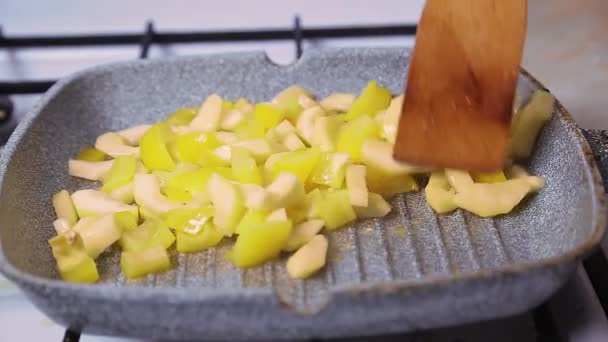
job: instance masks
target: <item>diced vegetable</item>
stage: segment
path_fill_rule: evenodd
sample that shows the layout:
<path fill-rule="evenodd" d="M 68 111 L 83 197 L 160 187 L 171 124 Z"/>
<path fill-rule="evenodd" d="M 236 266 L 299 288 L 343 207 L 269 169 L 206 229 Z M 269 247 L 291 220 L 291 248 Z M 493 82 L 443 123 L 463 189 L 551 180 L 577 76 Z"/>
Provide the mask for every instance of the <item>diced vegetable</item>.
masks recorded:
<path fill-rule="evenodd" d="M 206 99 L 201 106 L 197 115 L 190 123 L 189 127 L 196 131 L 206 132 L 210 132 L 215 131 L 219 128 L 221 118 L 223 101 L 221 97 L 216 94 L 213 94 Z"/>
<path fill-rule="evenodd" d="M 211 222 L 210 220 L 206 220 L 204 224 L 189 225 L 177 230 L 176 229 L 177 241 L 176 248 L 178 252 L 187 253 L 192 253 L 202 251 L 218 245 L 222 240 L 224 236 Z M 202 219 L 197 221 L 202 223 Z"/>
<path fill-rule="evenodd" d="M 234 104 L 234 109 L 241 111 L 244 115 L 248 115 L 253 112 L 254 108 L 253 106 L 247 99 L 243 98 L 239 98 Z"/>
<path fill-rule="evenodd" d="M 126 251 L 121 253 L 121 269 L 126 278 L 131 279 L 141 277 L 151 273 L 161 272 L 169 269 L 171 265 L 168 253 L 162 246 L 155 246 L 142 251 Z"/>
<path fill-rule="evenodd" d="M 232 257 L 233 261 L 237 267 L 245 268 L 257 266 L 273 258 L 277 257 L 286 244 L 290 234 L 292 227 L 291 221 L 267 221 L 265 222 L 242 227 L 234 245 Z"/>
<path fill-rule="evenodd" d="M 498 172 L 490 173 L 473 173 L 472 176 L 475 182 L 490 183 L 495 183 L 502 182 L 506 181 L 506 177 L 503 171 L 496 171 Z"/>
<path fill-rule="evenodd" d="M 489 217 L 508 213 L 530 192 L 531 188 L 529 184 L 524 180 L 520 179 L 512 179 L 499 183 L 475 183 L 461 190 L 457 189 L 457 193 L 454 197 L 454 203 L 459 207 L 472 212 L 482 217 Z"/>
<path fill-rule="evenodd" d="M 464 191 L 472 186 L 474 182 L 470 175 L 467 171 L 451 169 L 445 169 L 445 175 L 451 187 L 455 189 L 456 192 L 460 192 Z"/>
<path fill-rule="evenodd" d="M 87 189 L 85 190 L 79 190 L 73 193 L 71 196 L 74 206 L 79 217 L 92 216 L 125 211 L 130 212 L 137 217 L 138 209 L 137 211 L 137 206 L 128 205 L 113 199 L 103 192 L 97 190 Z"/>
<path fill-rule="evenodd" d="M 140 141 L 141 159 L 146 167 L 151 170 L 161 170 L 172 171 L 175 167 L 175 163 L 167 148 L 167 143 L 174 139 L 174 135 L 167 124 L 163 122 L 154 125 L 144 134 Z"/>
<path fill-rule="evenodd" d="M 266 220 L 269 221 L 288 221 L 287 213 L 285 208 L 279 208 L 274 211 L 267 216 Z"/>
<path fill-rule="evenodd" d="M 507 171 L 510 179 L 522 179 L 526 181 L 531 187 L 530 192 L 536 192 L 544 187 L 544 181 L 541 177 L 535 176 L 530 176 L 526 170 L 522 167 L 518 165 L 512 165 Z"/>
<path fill-rule="evenodd" d="M 235 128 L 246 119 L 245 115 L 238 110 L 232 109 L 224 113 L 220 123 L 220 128 L 224 130 L 231 130 Z"/>
<path fill-rule="evenodd" d="M 179 157 L 182 162 L 191 163 L 197 163 L 205 156 L 204 152 L 209 152 L 222 145 L 214 133 L 189 133 L 182 135 L 177 135 L 176 139 L 176 143 Z"/>
<path fill-rule="evenodd" d="M 354 209 L 358 218 L 367 218 L 384 217 L 392 210 L 392 206 L 380 195 L 375 193 L 367 193 L 368 197 L 368 206 L 353 206 Z"/>
<path fill-rule="evenodd" d="M 120 156 L 115 159 L 113 164 L 109 171 L 104 175 L 103 180 L 103 185 L 101 189 L 106 193 L 110 193 L 118 188 L 127 184 L 132 181 L 136 171 L 136 159 L 132 156 Z"/>
<path fill-rule="evenodd" d="M 392 99 L 390 105 L 386 110 L 385 114 L 382 119 L 382 137 L 391 143 L 395 143 L 396 136 L 400 117 L 403 105 L 404 97 L 405 96 L 401 95 Z"/>
<path fill-rule="evenodd" d="M 244 202 L 246 207 L 251 209 L 266 210 L 270 210 L 275 208 L 276 203 L 272 199 L 272 197 L 265 189 L 259 185 L 255 184 L 240 184 L 240 188 L 242 193 L 244 197 Z"/>
<path fill-rule="evenodd" d="M 166 249 L 167 249 L 175 242 L 175 237 L 164 223 L 163 221 L 158 220 L 151 219 L 146 221 L 141 225 L 135 228 L 123 232 L 119 242 L 123 251 L 141 251 L 159 245 Z"/>
<path fill-rule="evenodd" d="M 297 121 L 296 126 L 298 133 L 308 144 L 311 144 L 313 136 L 314 130 L 315 121 L 326 114 L 324 110 L 320 106 L 316 106 L 307 109 L 302 112 L 299 117 Z"/>
<path fill-rule="evenodd" d="M 244 147 L 232 146 L 231 161 L 232 171 L 235 181 L 246 184 L 262 184 L 262 175 L 257 165 L 255 160 L 247 150 Z"/>
<path fill-rule="evenodd" d="M 399 193 L 419 190 L 413 174 L 428 173 L 433 170 L 393 160 L 393 148 L 404 96 L 392 98 L 389 90 L 371 80 L 359 96 L 343 93 L 333 94 L 318 102 L 303 88 L 295 86 L 285 89 L 269 102 L 253 104 L 242 97 L 233 103 L 214 94 L 206 98 L 199 108 L 180 108 L 165 120 L 151 125 L 145 124 L 99 135 L 95 147 L 86 147 L 68 165 L 70 175 L 104 183 L 95 189 L 78 190 L 71 195 L 64 189 L 52 197 L 57 218 L 53 223 L 57 236 L 49 241 L 61 278 L 74 282 L 95 282 L 99 278 L 94 259 L 117 242 L 122 247 L 121 268 L 127 280 L 171 268 L 168 250 L 175 243 L 177 252 L 192 253 L 208 249 L 235 235 L 235 245 L 223 258 L 242 268 L 253 267 L 280 256 L 281 251 L 294 252 L 287 260 L 287 271 L 292 278 L 306 279 L 326 264 L 328 241 L 320 232 L 325 227 L 329 233 L 358 219 L 385 217 L 393 208 L 387 199 Z M 450 169 L 433 171 L 425 189 L 426 202 L 437 213 L 446 213 L 459 207 L 484 217 L 510 212 L 527 195 L 538 191 L 545 185 L 542 178 L 530 175 L 522 166 L 514 165 L 503 171 L 482 174 Z M 554 102 L 550 94 L 539 90 L 524 109 L 514 115 L 510 143 L 512 158 L 528 157 L 540 128 L 550 117 Z"/>
<path fill-rule="evenodd" d="M 257 209 L 248 209 L 247 211 L 237 226 L 235 230 L 235 234 L 240 234 L 244 230 L 250 227 L 266 221 L 268 215 L 266 211 L 261 210 Z"/>
<path fill-rule="evenodd" d="M 109 193 L 109 195 L 111 198 L 119 201 L 126 204 L 133 204 L 134 200 L 134 188 L 133 181 L 129 183 L 124 185 L 116 189 Z"/>
<path fill-rule="evenodd" d="M 134 229 L 138 226 L 137 217 L 136 217 L 131 213 L 127 211 L 123 211 L 125 212 L 118 212 L 114 214 L 114 218 L 115 222 L 121 230 L 122 231 L 128 231 Z"/>
<path fill-rule="evenodd" d="M 97 161 L 105 161 L 108 157 L 105 153 L 91 146 L 85 145 L 78 154 L 75 159 L 77 160 L 88 161 L 96 162 Z"/>
<path fill-rule="evenodd" d="M 177 110 L 173 113 L 165 120 L 169 125 L 174 126 L 184 126 L 189 125 L 191 121 L 195 118 L 199 108 L 182 108 Z"/>
<path fill-rule="evenodd" d="M 338 116 L 320 116 L 315 118 L 311 144 L 314 145 L 318 145 L 323 152 L 331 152 L 335 151 L 337 138 L 340 132 L 340 130 L 343 124 L 343 120 Z"/>
<path fill-rule="evenodd" d="M 209 191 L 211 196 L 211 200 L 215 208 L 215 214 L 213 220 L 215 225 L 223 235 L 228 237 L 233 234 L 245 211 L 243 196 L 238 188 L 222 177 L 216 174 L 214 174 L 209 181 Z"/>
<path fill-rule="evenodd" d="M 328 246 L 328 240 L 322 235 L 318 235 L 303 246 L 287 260 L 287 271 L 292 278 L 301 279 L 307 278 L 325 266 Z"/>
<path fill-rule="evenodd" d="M 429 169 L 397 161 L 393 159 L 392 152 L 393 148 L 392 144 L 376 139 L 366 139 L 361 146 L 361 158 L 362 162 L 369 166 L 379 170 L 388 175 L 410 174 L 413 173 L 428 172 Z"/>
<path fill-rule="evenodd" d="M 287 117 L 288 118 L 294 120 L 299 116 L 302 110 L 302 106 L 300 104 L 299 98 L 303 96 L 309 98 L 313 97 L 309 92 L 302 88 L 296 85 L 287 88 L 276 95 L 272 102 L 283 108 Z"/>
<path fill-rule="evenodd" d="M 76 177 L 82 178 L 95 181 L 101 180 L 106 173 L 110 170 L 113 164 L 114 160 L 102 161 L 97 161 L 69 160 L 68 166 L 69 170 L 69 175 Z"/>
<path fill-rule="evenodd" d="M 66 220 L 69 226 L 73 226 L 78 220 L 78 216 L 71 197 L 69 193 L 65 190 L 62 190 L 53 196 L 52 200 L 55 212 L 57 217 Z"/>
<path fill-rule="evenodd" d="M 183 205 L 177 202 L 171 201 L 161 194 L 157 178 L 151 174 L 136 174 L 134 178 L 134 195 L 135 201 L 139 206 L 144 208 L 156 215 L 158 215 L 179 207 Z"/>
<path fill-rule="evenodd" d="M 341 227 L 356 220 L 356 214 L 350 202 L 349 195 L 347 190 L 338 190 L 336 191 L 328 191 L 322 194 L 319 202 L 317 205 L 317 210 L 320 218 L 325 221 L 325 225 L 328 229 L 333 230 Z"/>
<path fill-rule="evenodd" d="M 54 221 L 53 222 L 53 226 L 57 234 L 62 234 L 67 232 L 71 230 L 72 226 L 66 220 L 62 218 L 59 218 Z"/>
<path fill-rule="evenodd" d="M 276 126 L 283 120 L 284 116 L 284 110 L 280 107 L 276 105 L 269 103 L 260 103 L 255 105 L 254 114 L 254 120 L 264 124 L 263 125 L 264 129 L 267 130 Z"/>
<path fill-rule="evenodd" d="M 547 121 L 551 118 L 555 101 L 552 95 L 548 92 L 541 90 L 536 90 L 528 104 L 520 111 L 515 114 L 512 120 L 510 135 L 509 151 L 511 156 L 517 159 L 524 159 L 530 156 L 537 137 Z"/>
<path fill-rule="evenodd" d="M 236 135 L 239 139 L 247 140 L 251 139 L 264 138 L 265 134 L 265 130 L 264 123 L 253 119 L 249 119 L 251 120 L 246 120 L 242 122 L 233 130 Z"/>
<path fill-rule="evenodd" d="M 361 116 L 346 124 L 339 133 L 336 145 L 336 151 L 350 154 L 352 160 L 356 163 L 361 162 L 361 150 L 364 142 L 369 139 L 379 137 L 379 128 L 375 121 L 367 115 Z"/>
<path fill-rule="evenodd" d="M 234 133 L 233 132 L 217 131 L 219 132 L 215 132 L 215 136 L 220 143 L 223 144 L 229 145 L 235 143 L 239 140 L 238 136 Z"/>
<path fill-rule="evenodd" d="M 61 234 L 54 237 L 49 240 L 53 255 L 56 260 L 59 272 L 62 279 L 69 282 L 80 283 L 95 283 L 99 278 L 99 276 L 95 262 L 85 251 L 79 236 L 73 232 Z"/>
<path fill-rule="evenodd" d="M 312 219 L 299 224 L 294 227 L 284 248 L 285 251 L 294 251 L 301 247 L 310 241 L 317 234 L 322 230 L 324 225 L 324 221 L 317 219 Z"/>
<path fill-rule="evenodd" d="M 425 189 L 426 200 L 430 207 L 438 213 L 446 213 L 454 210 L 458 207 L 454 201 L 455 191 L 451 186 L 443 171 L 434 171 L 431 175 L 428 183 Z"/>
<path fill-rule="evenodd" d="M 305 193 L 303 185 L 299 179 L 294 174 L 282 172 L 278 176 L 266 189 L 270 197 L 271 202 L 276 206 L 280 206 L 287 207 L 299 204 L 305 200 Z"/>
<path fill-rule="evenodd" d="M 331 111 L 346 112 L 350 109 L 356 98 L 353 94 L 345 93 L 335 93 L 323 99 L 319 104 L 327 111 Z"/>
<path fill-rule="evenodd" d="M 290 151 L 295 151 L 303 149 L 307 148 L 306 147 L 306 146 L 298 136 L 297 134 L 293 133 L 288 133 L 283 139 L 283 145 Z"/>
<path fill-rule="evenodd" d="M 242 147 L 248 150 L 256 160 L 258 163 L 262 164 L 269 156 L 275 152 L 273 147 L 266 139 L 258 138 L 260 139 L 245 140 L 234 143 L 232 146 Z"/>
<path fill-rule="evenodd" d="M 415 179 L 410 174 L 388 175 L 381 170 L 375 168 L 367 164 L 366 171 L 366 177 L 368 189 L 369 191 L 380 194 L 387 197 L 392 197 L 395 193 L 418 191 L 418 185 Z"/>
<path fill-rule="evenodd" d="M 346 186 L 349 194 L 350 202 L 353 206 L 366 207 L 368 206 L 368 191 L 366 183 L 366 167 L 363 165 L 349 165 L 346 170 Z"/>
<path fill-rule="evenodd" d="M 346 118 L 347 121 L 351 121 L 364 115 L 371 116 L 375 115 L 378 111 L 386 108 L 389 106 L 392 96 L 390 90 L 382 87 L 372 80 L 367 85 L 360 95 L 353 103 L 348 112 Z"/>
<path fill-rule="evenodd" d="M 126 141 L 119 134 L 112 132 L 108 132 L 98 137 L 95 144 L 95 148 L 113 157 L 126 156 L 138 156 L 140 152 L 139 148 L 128 145 Z"/>
<path fill-rule="evenodd" d="M 310 177 L 310 182 L 318 185 L 322 185 L 338 189 L 343 187 L 346 169 L 350 160 L 350 156 L 345 153 L 324 153 L 318 162 Z"/>
<path fill-rule="evenodd" d="M 126 143 L 131 146 L 138 146 L 141 139 L 145 133 L 152 125 L 138 125 L 124 130 L 118 131 L 117 134 L 122 138 L 123 138 Z"/>
<path fill-rule="evenodd" d="M 122 230 L 115 219 L 115 214 L 105 214 L 95 218 L 85 225 L 79 227 L 76 231 L 81 238 L 86 252 L 91 258 L 95 259 L 106 249 L 121 238 Z"/>
<path fill-rule="evenodd" d="M 316 165 L 321 155 L 320 150 L 316 147 L 312 147 L 301 150 L 282 154 L 274 163 L 270 168 L 272 170 L 273 178 L 282 172 L 286 172 L 294 174 L 299 178 L 300 182 L 305 184 L 307 181 L 309 176 Z"/>

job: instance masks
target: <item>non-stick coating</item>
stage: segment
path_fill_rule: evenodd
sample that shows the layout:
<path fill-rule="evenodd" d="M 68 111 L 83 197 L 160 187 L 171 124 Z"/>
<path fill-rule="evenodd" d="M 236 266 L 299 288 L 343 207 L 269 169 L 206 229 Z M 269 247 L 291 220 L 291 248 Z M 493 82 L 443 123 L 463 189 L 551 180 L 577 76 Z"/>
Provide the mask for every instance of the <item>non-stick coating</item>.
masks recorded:
<path fill-rule="evenodd" d="M 137 281 L 125 281 L 119 271 L 117 249 L 99 257 L 102 284 L 90 286 L 68 284 L 55 280 L 57 275 L 47 239 L 53 236 L 51 195 L 64 187 L 71 191 L 93 184 L 67 177 L 67 160 L 103 132 L 156 121 L 180 107 L 195 106 L 214 92 L 233 100 L 243 96 L 256 102 L 266 100 L 285 87 L 297 83 L 321 98 L 334 92 L 358 93 L 371 78 L 399 94 L 404 83 L 408 52 L 400 49 L 332 49 L 310 52 L 292 66 L 276 66 L 261 53 L 242 53 L 114 64 L 85 71 L 60 82 L 47 93 L 41 103 L 16 131 L 3 155 L 4 174 L 0 199 L 0 270 L 18 283 L 38 307 L 59 323 L 94 333 L 173 339 L 242 338 L 301 338 L 378 334 L 449 325 L 517 313 L 541 302 L 556 290 L 572 270 L 578 258 L 598 242 L 603 230 L 604 210 L 597 174 L 587 147 L 567 113 L 560 106 L 543 131 L 529 165 L 531 172 L 546 178 L 546 188 L 520 205 L 513 213 L 494 219 L 483 219 L 461 211 L 438 216 L 426 205 L 422 192 L 399 195 L 393 200 L 394 210 L 384 219 L 367 220 L 329 234 L 330 250 L 327 269 L 308 281 L 292 281 L 285 272 L 284 259 L 255 269 L 240 271 L 224 259 L 231 243 L 201 253 L 173 255 L 174 270 Z M 523 74 L 517 89 L 524 99 L 539 85 Z"/>

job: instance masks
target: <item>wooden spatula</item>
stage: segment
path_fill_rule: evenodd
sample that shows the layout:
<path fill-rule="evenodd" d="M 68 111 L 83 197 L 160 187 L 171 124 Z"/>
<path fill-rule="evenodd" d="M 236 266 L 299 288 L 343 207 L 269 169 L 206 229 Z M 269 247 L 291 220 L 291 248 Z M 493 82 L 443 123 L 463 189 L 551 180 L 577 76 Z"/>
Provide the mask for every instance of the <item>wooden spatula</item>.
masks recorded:
<path fill-rule="evenodd" d="M 426 166 L 456 168 L 477 171 L 497 171 L 505 165 L 508 134 L 516 85 L 525 37 L 527 5 L 526 0 L 427 0 L 418 28 L 394 152 L 395 159 Z"/>

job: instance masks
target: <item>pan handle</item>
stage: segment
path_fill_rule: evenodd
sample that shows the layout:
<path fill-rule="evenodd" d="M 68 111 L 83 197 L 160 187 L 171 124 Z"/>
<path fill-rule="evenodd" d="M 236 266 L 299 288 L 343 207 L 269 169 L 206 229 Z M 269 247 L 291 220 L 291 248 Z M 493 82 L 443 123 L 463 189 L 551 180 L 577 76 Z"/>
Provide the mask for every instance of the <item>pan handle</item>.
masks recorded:
<path fill-rule="evenodd" d="M 602 178 L 604 186 L 604 190 L 608 193 L 608 130 L 589 130 L 581 129 L 581 130 L 587 141 L 593 153 L 594 158 L 596 162 Z"/>

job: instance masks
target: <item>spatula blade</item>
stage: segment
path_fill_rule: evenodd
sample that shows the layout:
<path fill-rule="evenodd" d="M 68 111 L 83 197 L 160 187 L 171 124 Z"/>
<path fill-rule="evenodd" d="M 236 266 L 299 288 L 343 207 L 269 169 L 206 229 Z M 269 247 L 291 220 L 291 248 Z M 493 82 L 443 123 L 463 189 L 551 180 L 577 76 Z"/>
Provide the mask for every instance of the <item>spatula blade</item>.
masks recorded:
<path fill-rule="evenodd" d="M 405 98 L 394 151 L 394 158 L 424 166 L 459 168 L 477 171 L 493 171 L 501 169 L 505 163 L 508 137 L 514 94 L 521 60 L 526 28 L 526 0 L 458 0 L 427 0 L 419 25 L 408 78 Z"/>

